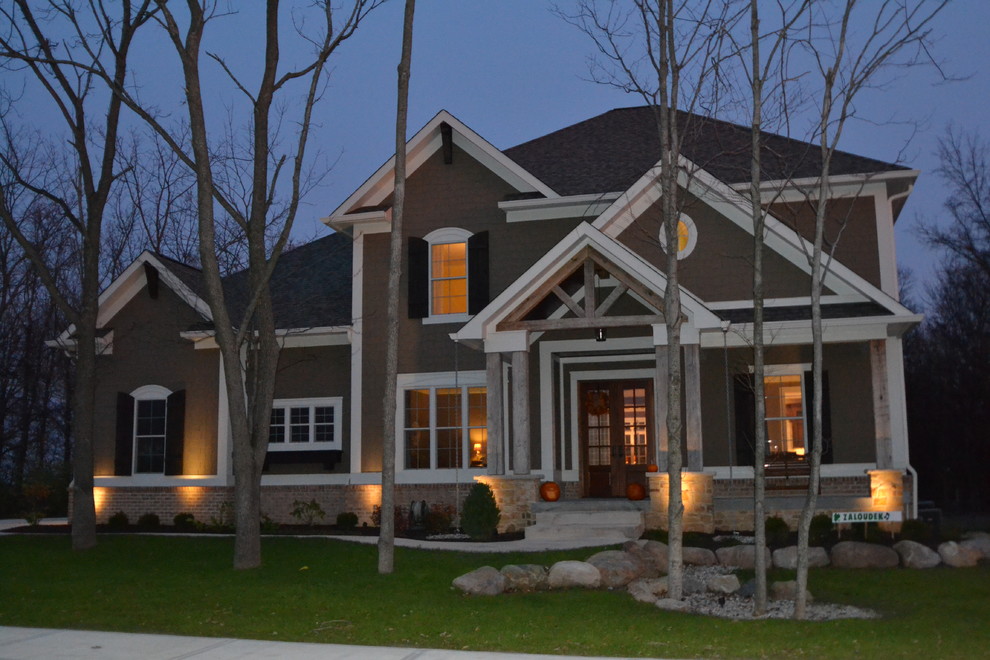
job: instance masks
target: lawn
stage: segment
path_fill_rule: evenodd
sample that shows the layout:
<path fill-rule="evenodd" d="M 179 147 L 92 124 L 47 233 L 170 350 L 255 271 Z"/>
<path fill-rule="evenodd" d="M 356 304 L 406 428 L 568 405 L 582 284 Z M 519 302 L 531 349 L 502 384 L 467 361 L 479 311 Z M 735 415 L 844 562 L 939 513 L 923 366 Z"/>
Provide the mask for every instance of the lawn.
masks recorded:
<path fill-rule="evenodd" d="M 493 598 L 463 596 L 449 587 L 453 577 L 480 566 L 519 563 L 549 564 L 562 559 L 585 559 L 589 550 L 511 555 L 462 553 L 396 549 L 396 574 L 377 575 L 375 547 L 325 539 L 267 538 L 263 544 L 264 568 L 238 573 L 231 569 L 232 539 L 104 535 L 94 551 L 73 554 L 67 537 L 29 535 L 0 537 L 0 625 L 73 628 L 367 645 L 383 645 L 583 655 L 757 657 L 972 657 L 986 654 L 990 643 L 990 568 L 874 571 L 822 570 L 812 572 L 811 588 L 817 599 L 875 608 L 885 615 L 880 621 L 853 620 L 816 623 L 785 621 L 734 622 L 663 611 L 634 601 L 623 592 L 575 591 L 507 595 Z"/>

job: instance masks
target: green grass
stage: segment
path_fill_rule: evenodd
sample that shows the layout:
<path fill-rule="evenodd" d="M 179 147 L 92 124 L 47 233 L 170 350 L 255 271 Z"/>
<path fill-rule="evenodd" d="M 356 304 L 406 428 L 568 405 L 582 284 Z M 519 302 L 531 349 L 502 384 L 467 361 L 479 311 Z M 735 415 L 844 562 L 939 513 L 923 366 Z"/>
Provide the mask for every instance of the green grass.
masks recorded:
<path fill-rule="evenodd" d="M 690 657 L 971 657 L 985 655 L 990 645 L 990 567 L 917 571 L 847 571 L 828 569 L 812 572 L 811 588 L 817 599 L 876 608 L 885 615 L 881 621 L 839 621 L 820 623 L 785 621 L 735 622 L 667 612 L 634 601 L 623 592 L 571 591 L 507 595 L 493 598 L 464 596 L 450 587 L 452 578 L 480 566 L 513 563 L 550 563 L 567 558 L 586 559 L 590 551 L 503 555 L 396 549 L 396 573 L 379 576 L 375 547 L 323 539 L 268 538 L 263 541 L 264 568 L 241 572 L 231 570 L 232 540 L 224 538 L 175 538 L 119 535 L 101 537 L 99 547 L 84 553 L 72 553 L 68 538 L 51 536 L 12 536 L 0 538 L 0 625 L 74 628 L 314 642 L 591 655 Z"/>

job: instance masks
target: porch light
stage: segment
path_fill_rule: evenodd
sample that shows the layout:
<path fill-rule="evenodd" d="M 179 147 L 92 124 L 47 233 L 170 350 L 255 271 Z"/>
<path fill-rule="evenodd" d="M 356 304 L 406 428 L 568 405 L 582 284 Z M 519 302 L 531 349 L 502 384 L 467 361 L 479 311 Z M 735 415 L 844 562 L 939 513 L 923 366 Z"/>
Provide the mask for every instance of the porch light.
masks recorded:
<path fill-rule="evenodd" d="M 606 333 L 606 328 L 600 327 L 596 329 L 595 341 L 600 342 L 605 342 L 607 338 Z"/>

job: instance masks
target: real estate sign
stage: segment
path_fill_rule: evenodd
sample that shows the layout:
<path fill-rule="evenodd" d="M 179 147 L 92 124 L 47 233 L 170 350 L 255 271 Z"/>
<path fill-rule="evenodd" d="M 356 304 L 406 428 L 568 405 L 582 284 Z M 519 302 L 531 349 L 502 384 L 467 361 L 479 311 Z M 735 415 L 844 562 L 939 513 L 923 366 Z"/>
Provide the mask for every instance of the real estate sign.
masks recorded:
<path fill-rule="evenodd" d="M 832 523 L 857 523 L 880 522 L 902 522 L 902 511 L 898 510 L 896 511 L 869 511 L 847 512 L 836 512 L 832 514 Z"/>

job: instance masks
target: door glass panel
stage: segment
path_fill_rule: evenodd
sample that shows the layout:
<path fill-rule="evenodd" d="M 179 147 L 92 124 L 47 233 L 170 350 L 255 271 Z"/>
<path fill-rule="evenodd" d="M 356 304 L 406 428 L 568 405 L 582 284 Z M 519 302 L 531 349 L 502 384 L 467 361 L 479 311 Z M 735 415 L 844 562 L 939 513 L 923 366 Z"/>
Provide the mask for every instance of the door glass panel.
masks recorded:
<path fill-rule="evenodd" d="M 625 465 L 638 465 L 647 463 L 647 411 L 646 388 L 623 388 L 623 437 Z"/>
<path fill-rule="evenodd" d="M 609 395 L 608 389 L 589 389 L 586 393 L 585 406 L 588 440 L 588 465 L 593 466 L 606 466 L 610 464 L 610 428 Z"/>

